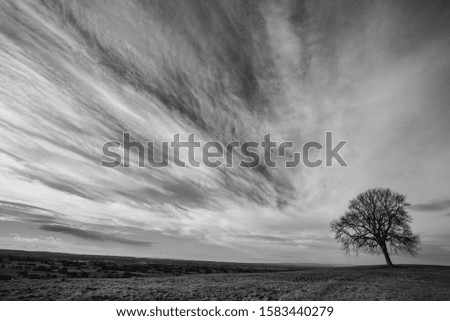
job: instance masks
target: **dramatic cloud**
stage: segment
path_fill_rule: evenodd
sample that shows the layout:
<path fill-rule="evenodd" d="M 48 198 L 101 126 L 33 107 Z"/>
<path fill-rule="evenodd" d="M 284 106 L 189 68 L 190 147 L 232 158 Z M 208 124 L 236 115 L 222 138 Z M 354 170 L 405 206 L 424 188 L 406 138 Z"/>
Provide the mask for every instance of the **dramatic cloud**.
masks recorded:
<path fill-rule="evenodd" d="M 12 248 L 30 245 L 19 237 L 39 240 L 37 247 L 78 252 L 250 261 L 350 263 L 372 262 L 363 255 L 355 260 L 343 257 L 327 226 L 346 210 L 348 200 L 369 187 L 385 186 L 406 194 L 413 205 L 413 231 L 423 234 L 444 234 L 448 227 L 447 216 L 431 220 L 418 211 L 448 210 L 448 202 L 429 204 L 428 199 L 448 199 L 450 144 L 449 56 L 450 38 L 449 6 L 439 1 L 275 1 L 220 0 L 204 1 L 102 1 L 43 0 L 30 1 L 7 0 L 0 3 L 0 187 L 0 231 L 0 246 Z M 167 168 L 137 168 L 138 155 L 131 153 L 131 167 L 101 168 L 103 143 L 121 140 L 125 131 L 136 141 L 155 141 L 154 150 L 161 153 L 161 141 L 169 141 L 178 133 L 183 140 L 192 132 L 200 142 L 261 141 L 268 131 L 276 141 L 291 140 L 298 146 L 313 139 L 323 143 L 326 131 L 332 131 L 336 140 L 349 140 L 341 154 L 350 167 L 273 169 L 263 165 L 253 168 L 179 168 L 171 156 Z M 232 155 L 237 161 L 243 157 L 236 152 Z M 59 242 L 46 242 L 57 235 Z"/>

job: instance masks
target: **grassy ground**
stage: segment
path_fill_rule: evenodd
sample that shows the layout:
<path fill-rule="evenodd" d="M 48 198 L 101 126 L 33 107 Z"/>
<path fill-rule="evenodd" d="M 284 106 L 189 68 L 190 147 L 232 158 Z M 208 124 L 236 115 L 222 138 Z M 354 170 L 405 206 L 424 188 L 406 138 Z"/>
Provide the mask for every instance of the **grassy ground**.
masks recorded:
<path fill-rule="evenodd" d="M 289 271 L 254 273 L 229 273 L 118 279 L 97 278 L 57 279 L 19 279 L 0 281 L 0 299 L 5 300 L 450 300 L 450 267 L 432 266 L 402 266 L 395 268 L 369 266 L 367 267 L 320 267 L 302 268 L 297 271 Z"/>

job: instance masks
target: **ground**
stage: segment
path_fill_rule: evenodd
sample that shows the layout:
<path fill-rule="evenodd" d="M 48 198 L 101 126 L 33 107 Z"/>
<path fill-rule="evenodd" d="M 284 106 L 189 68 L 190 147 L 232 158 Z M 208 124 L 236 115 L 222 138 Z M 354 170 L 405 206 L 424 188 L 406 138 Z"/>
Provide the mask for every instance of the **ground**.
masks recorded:
<path fill-rule="evenodd" d="M 382 266 L 337 267 L 280 265 L 261 265 L 187 261 L 127 259 L 119 258 L 83 257 L 44 257 L 10 255 L 2 257 L 3 280 L 0 281 L 0 300 L 7 300 L 450 300 L 450 267 L 442 266 L 404 265 L 393 268 Z M 35 264 L 34 269 L 44 270 L 43 266 L 59 266 L 58 262 L 63 261 L 69 268 L 63 267 L 41 272 L 45 274 L 24 273 L 23 268 L 19 274 L 12 268 L 24 266 L 29 269 L 30 260 Z M 131 263 L 135 268 L 140 265 L 143 276 L 137 276 L 132 273 L 124 274 L 118 270 L 127 270 Z M 91 262 L 102 262 L 104 270 L 92 268 L 97 265 Z M 79 263 L 77 275 L 74 266 L 74 262 Z"/>

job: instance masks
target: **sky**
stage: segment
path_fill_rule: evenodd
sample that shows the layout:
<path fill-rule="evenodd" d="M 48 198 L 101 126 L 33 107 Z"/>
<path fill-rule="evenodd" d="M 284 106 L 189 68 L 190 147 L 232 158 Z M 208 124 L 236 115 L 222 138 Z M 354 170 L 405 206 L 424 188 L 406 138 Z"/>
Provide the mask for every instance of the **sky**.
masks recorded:
<path fill-rule="evenodd" d="M 407 196 L 413 231 L 422 237 L 421 251 L 416 257 L 393 256 L 394 263 L 450 264 L 450 139 L 450 6 L 444 1 L 215 1 L 109 1 L 103 0 L 55 1 L 5 1 L 0 6 L 0 248 L 78 253 L 224 261 L 344 264 L 383 264 L 383 258 L 362 253 L 348 256 L 341 250 L 328 225 L 344 213 L 351 198 L 372 187 L 388 187 Z M 297 147 L 308 141 L 323 142 L 327 131 L 333 132 L 333 139 L 348 141 L 340 153 L 349 166 L 278 168 L 210 168 L 176 167 L 170 158 L 168 168 L 101 167 L 103 143 L 121 140 L 125 131 L 138 141 L 170 141 L 177 132 L 184 138 L 191 132 L 202 142 L 261 141 L 268 131 L 276 141 L 293 141 Z"/>

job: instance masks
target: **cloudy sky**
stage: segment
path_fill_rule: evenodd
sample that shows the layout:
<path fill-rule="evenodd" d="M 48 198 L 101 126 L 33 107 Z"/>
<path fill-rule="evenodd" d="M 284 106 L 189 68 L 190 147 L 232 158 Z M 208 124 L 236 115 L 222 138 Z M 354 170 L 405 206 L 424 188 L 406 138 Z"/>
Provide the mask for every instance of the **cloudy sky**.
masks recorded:
<path fill-rule="evenodd" d="M 361 254 L 357 257 L 344 255 L 329 229 L 329 222 L 343 214 L 351 197 L 371 187 L 388 187 L 407 195 L 413 220 L 412 229 L 422 237 L 422 253 L 414 258 L 395 256 L 393 262 L 450 264 L 450 86 L 450 6 L 444 1 L 143 1 L 82 0 L 76 1 L 7 1 L 0 2 L 0 248 L 228 261 L 357 264 L 384 263 L 382 258 Z M 200 141 L 216 140 L 222 142 L 260 140 L 268 131 L 276 141 L 291 140 L 298 146 L 313 139 L 323 142 L 326 131 L 333 131 L 335 140 L 349 140 L 341 152 L 349 167 L 290 168 L 178 168 L 171 162 L 168 168 L 101 168 L 102 146 L 106 141 L 120 141 L 124 131 L 141 141 L 168 141 L 178 132 L 184 137 L 193 132 Z"/>

